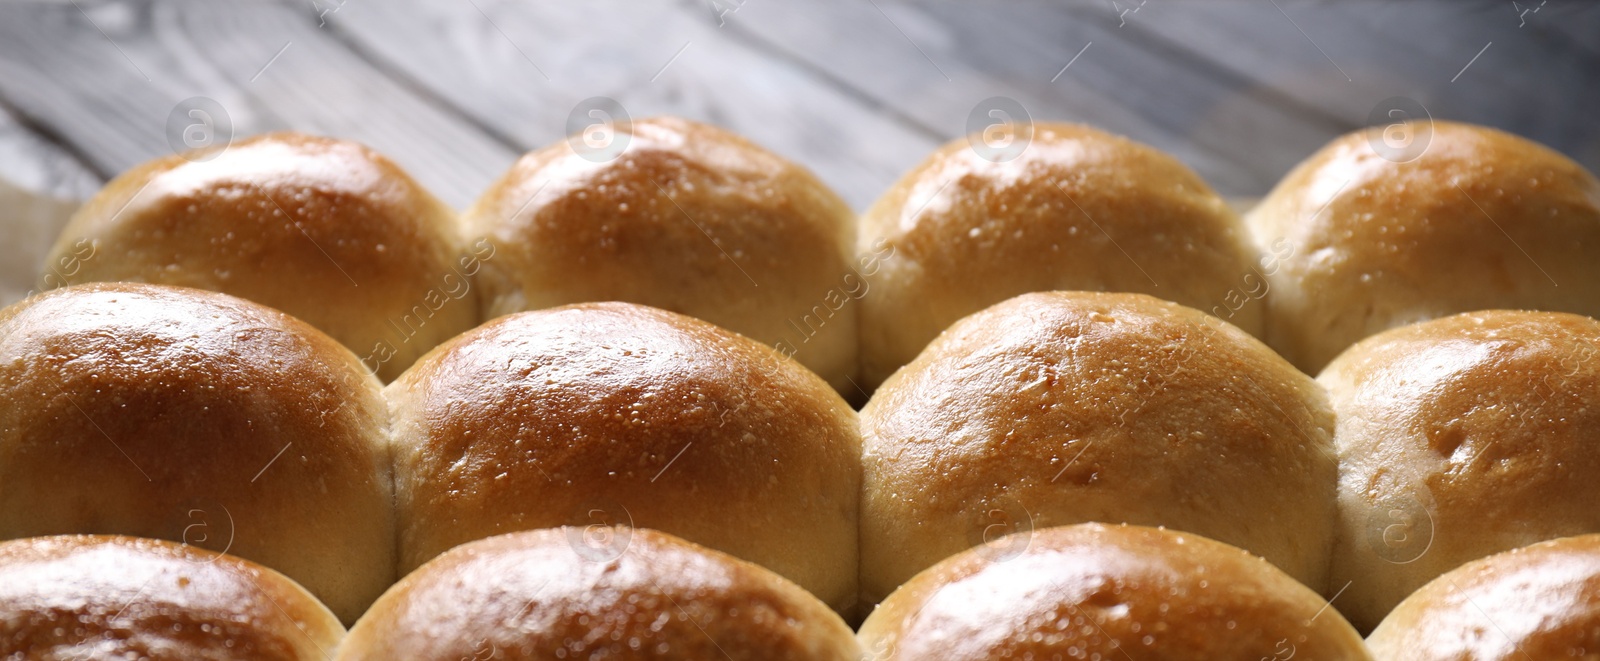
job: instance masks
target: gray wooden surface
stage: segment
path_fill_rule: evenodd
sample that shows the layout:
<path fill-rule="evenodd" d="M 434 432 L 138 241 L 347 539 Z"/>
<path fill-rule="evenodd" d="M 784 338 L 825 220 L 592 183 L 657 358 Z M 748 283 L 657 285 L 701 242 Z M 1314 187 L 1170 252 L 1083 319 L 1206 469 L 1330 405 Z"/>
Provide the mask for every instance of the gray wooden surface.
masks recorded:
<path fill-rule="evenodd" d="M 463 207 L 521 152 L 561 139 L 574 105 L 595 95 L 615 99 L 634 117 L 671 113 L 724 125 L 810 167 L 859 210 L 938 144 L 963 134 L 969 112 L 983 99 L 1001 95 L 1018 100 L 1034 119 L 1088 122 L 1170 151 L 1228 196 L 1259 196 L 1300 159 L 1334 136 L 1364 124 L 1380 100 L 1401 95 L 1418 101 L 1434 116 L 1491 124 L 1544 142 L 1600 170 L 1600 4 L 1572 0 L 1361 2 L 1115 0 L 1010 3 L 729 0 L 538 2 L 503 0 L 127 1 L 41 0 L 0 3 L 0 260 L 0 304 L 21 296 L 49 235 L 72 205 L 122 169 L 171 151 L 167 115 L 186 98 L 208 97 L 224 107 L 235 137 L 289 127 L 357 139 L 393 157 L 448 202 Z"/>

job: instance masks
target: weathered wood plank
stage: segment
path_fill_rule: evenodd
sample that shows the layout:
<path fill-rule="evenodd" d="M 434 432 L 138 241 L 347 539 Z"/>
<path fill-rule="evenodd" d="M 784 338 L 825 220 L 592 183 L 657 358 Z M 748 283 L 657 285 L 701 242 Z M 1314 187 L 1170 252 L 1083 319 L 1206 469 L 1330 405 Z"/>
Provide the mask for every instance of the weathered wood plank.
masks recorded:
<path fill-rule="evenodd" d="M 1522 14 L 1507 1 L 1465 3 L 1436 1 L 1344 4 L 1280 3 L 1282 10 L 1256 2 L 1219 1 L 1200 4 L 1175 3 L 1151 4 L 1127 27 L 1174 49 L 1211 60 L 1250 81 L 1254 88 L 1288 96 L 1297 102 L 1347 122 L 1365 124 L 1374 107 L 1391 96 L 1406 96 L 1421 102 L 1434 117 L 1463 120 L 1499 127 L 1557 147 L 1593 169 L 1600 168 L 1600 125 L 1592 120 L 1600 114 L 1600 62 L 1594 50 L 1577 44 L 1600 42 L 1600 5 L 1551 2 L 1537 13 Z M 1537 2 L 1519 3 L 1524 10 Z"/>
<path fill-rule="evenodd" d="M 98 170 L 114 173 L 172 150 L 167 133 L 167 117 L 180 102 L 197 95 L 214 99 L 225 109 L 237 136 L 289 127 L 359 140 L 391 156 L 447 201 L 459 205 L 471 200 L 517 153 L 447 109 L 383 75 L 318 27 L 316 16 L 277 2 L 210 3 L 190 0 L 104 4 L 0 3 L 0 97 L 85 155 Z"/>
<path fill-rule="evenodd" d="M 409 0 L 378 5 L 349 4 L 327 19 L 334 30 L 392 74 L 411 80 L 522 148 L 535 148 L 565 137 L 568 116 L 579 101 L 596 95 L 614 98 L 634 117 L 671 113 L 723 126 L 811 168 L 855 207 L 863 208 L 904 171 L 934 148 L 939 140 L 878 106 L 850 96 L 820 74 L 749 44 L 700 4 L 635 3 L 615 0 L 579 3 L 529 3 L 483 0 L 472 3 L 443 3 Z M 741 11 L 724 17 L 731 23 Z"/>
<path fill-rule="evenodd" d="M 0 106 L 0 307 L 22 299 L 35 285 L 43 258 L 80 198 L 89 196 L 99 185 L 99 177 L 71 154 L 41 137 L 4 108 Z"/>
<path fill-rule="evenodd" d="M 968 114 L 979 100 L 998 95 L 1016 98 L 1038 119 L 1081 121 L 1121 133 L 1170 152 L 1191 165 L 1225 194 L 1258 194 L 1281 176 L 1283 159 L 1262 158 L 1269 153 L 1300 153 L 1344 127 L 1279 103 L 1277 99 L 1239 88 L 1243 79 L 1226 77 L 1202 60 L 1192 61 L 1150 48 L 1133 33 L 1116 28 L 1116 15 L 1106 2 L 1088 6 L 1112 19 L 1112 26 L 1086 19 L 1055 3 L 1009 3 L 1001 7 L 953 2 L 905 4 L 830 3 L 825 17 L 807 5 L 787 3 L 750 3 L 728 22 L 836 76 L 864 94 L 898 109 L 950 139 L 963 134 Z"/>

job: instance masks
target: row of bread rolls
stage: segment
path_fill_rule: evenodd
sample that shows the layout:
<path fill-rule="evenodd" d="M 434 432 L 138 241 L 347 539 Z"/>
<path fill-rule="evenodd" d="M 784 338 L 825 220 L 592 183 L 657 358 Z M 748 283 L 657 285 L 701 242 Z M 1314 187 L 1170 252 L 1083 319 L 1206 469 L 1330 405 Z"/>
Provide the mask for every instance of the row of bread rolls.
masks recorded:
<path fill-rule="evenodd" d="M 1338 608 L 1365 630 L 1414 589 L 1464 561 L 1547 539 L 1600 531 L 1594 509 L 1600 321 L 1567 313 L 1496 311 L 1468 313 L 1387 331 L 1355 345 L 1313 381 L 1246 333 L 1205 313 L 1142 295 L 1062 291 L 1022 295 L 961 320 L 883 386 L 858 416 L 820 378 L 762 344 L 693 318 L 628 303 L 584 304 L 504 316 L 441 345 L 384 389 L 346 348 L 283 312 L 203 290 L 123 283 L 74 286 L 31 298 L 0 312 L 0 538 L 107 532 L 181 541 L 261 562 L 296 579 L 350 623 L 395 579 L 458 544 L 507 532 L 572 524 L 636 526 L 661 530 L 770 568 L 848 615 L 858 599 L 874 605 L 929 565 L 1007 532 L 1096 521 L 1170 527 L 1216 539 L 1259 555 L 1305 585 L 1343 599 Z"/>
<path fill-rule="evenodd" d="M 854 634 L 840 617 L 800 588 L 765 569 L 656 531 L 614 527 L 560 528 L 509 534 L 464 544 L 430 561 L 388 590 L 348 633 L 335 616 L 292 580 L 250 561 L 165 541 L 112 536 L 55 536 L 0 543 L 0 649 L 7 659 L 93 659 L 305 661 L 316 660 L 663 659 L 753 661 L 988 661 L 1007 658 L 1274 659 L 1426 661 L 1588 658 L 1600 643 L 1600 535 L 1563 538 L 1472 561 L 1434 580 L 1400 604 L 1365 642 L 1328 602 L 1258 557 L 1200 536 L 1145 527 L 1085 524 L 1012 534 L 991 543 L 1018 545 L 1019 552 L 1000 559 L 973 549 L 945 559 L 899 589 Z"/>
<path fill-rule="evenodd" d="M 626 300 L 699 317 L 768 344 L 801 362 L 849 397 L 864 397 L 955 320 L 1021 293 L 1056 290 L 1128 291 L 1153 295 L 1218 315 L 1267 342 L 1305 372 L 1314 373 L 1354 341 L 1391 327 L 1479 308 L 1526 308 L 1600 314 L 1595 262 L 1586 256 L 1600 238 L 1600 183 L 1579 165 L 1543 146 L 1489 128 L 1440 121 L 1407 128 L 1426 147 L 1408 161 L 1372 146 L 1390 136 L 1380 126 L 1340 137 L 1292 171 L 1244 221 L 1196 175 L 1169 155 L 1126 139 L 1076 125 L 1040 123 L 1015 158 L 987 157 L 961 140 L 948 144 L 907 174 L 856 222 L 845 204 L 807 171 L 725 130 L 664 117 L 618 126 L 612 139 L 626 148 L 598 155 L 566 140 L 525 155 L 459 219 L 385 158 L 353 143 L 282 132 L 241 141 L 222 151 L 161 158 L 116 178 L 63 231 L 42 277 L 46 287 L 102 280 L 134 280 L 217 290 L 271 305 L 307 320 L 349 347 L 387 383 L 437 343 L 501 314 L 586 301 Z"/>

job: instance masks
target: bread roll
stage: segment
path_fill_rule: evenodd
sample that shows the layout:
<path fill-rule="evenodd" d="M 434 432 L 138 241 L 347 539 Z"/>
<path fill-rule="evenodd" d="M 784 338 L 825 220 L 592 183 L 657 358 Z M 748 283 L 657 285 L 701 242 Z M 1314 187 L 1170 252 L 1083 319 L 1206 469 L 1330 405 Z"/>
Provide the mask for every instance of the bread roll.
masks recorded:
<path fill-rule="evenodd" d="M 1356 625 L 1368 631 L 1398 602 L 1433 578 L 1469 560 L 1548 539 L 1600 531 L 1600 408 L 1600 321 L 1565 313 L 1490 311 L 1457 315 L 1388 331 L 1362 341 L 1331 363 L 1317 379 L 1329 392 L 1338 421 L 1335 437 L 1340 457 L 1339 531 L 1330 586 L 1349 585 L 1339 603 Z"/>
<path fill-rule="evenodd" d="M 21 660 L 138 659 L 149 661 L 321 661 L 331 655 L 345 631 L 333 614 L 300 586 L 275 571 L 241 559 L 169 542 L 119 536 L 56 536 L 12 541 L 0 544 L 0 658 Z"/>
<path fill-rule="evenodd" d="M 691 317 L 628 303 L 593 303 L 505 316 L 442 345 L 386 389 L 394 419 L 402 569 L 406 572 L 459 543 L 507 532 L 572 524 L 626 524 L 659 529 L 773 569 L 843 611 L 854 605 L 857 582 L 857 513 L 860 485 L 860 443 L 854 412 L 825 382 L 768 347 Z"/>
<path fill-rule="evenodd" d="M 1494 308 L 1539 309 L 1600 315 L 1600 262 L 1593 258 L 1600 241 L 1600 181 L 1573 161 L 1539 144 L 1490 128 L 1436 121 L 1368 128 L 1338 138 L 1295 168 L 1246 218 L 1259 243 L 1274 246 L 1282 256 L 1281 267 L 1270 273 L 1268 342 L 1299 368 L 1313 374 L 1354 342 L 1385 329 L 1461 312 Z M 1413 131 L 1412 140 L 1428 139 L 1419 157 L 1403 162 L 1389 161 L 1374 148 L 1385 130 Z"/>
<path fill-rule="evenodd" d="M 1139 294 L 1053 292 L 1022 295 L 961 320 L 882 386 L 861 413 L 863 442 L 862 577 L 865 598 L 874 602 L 919 571 L 953 553 L 1013 530 L 1095 521 L 1169 526 L 1201 534 L 1259 553 L 1302 582 L 1319 589 L 1325 580 L 1333 527 L 1336 468 L 1331 442 L 1333 420 L 1321 390 L 1251 336 L 1202 312 Z"/>
<path fill-rule="evenodd" d="M 387 382 L 432 346 L 473 326 L 478 308 L 467 279 L 493 251 L 487 244 L 464 247 L 457 216 L 389 160 L 357 143 L 284 131 L 241 140 L 207 160 L 191 160 L 193 154 L 155 159 L 118 176 L 77 212 L 58 239 L 42 277 L 44 288 L 98 281 L 136 281 L 220 291 L 284 310 L 323 330 L 357 354 Z"/>
<path fill-rule="evenodd" d="M 654 118 L 618 125 L 610 139 L 627 147 L 610 160 L 576 149 L 566 140 L 525 155 L 477 201 L 464 217 L 473 235 L 486 237 L 495 255 L 476 278 L 484 293 L 485 318 L 579 302 L 618 300 L 644 304 L 700 318 L 748 336 L 798 360 L 842 392 L 854 392 L 856 308 L 865 286 L 852 264 L 854 215 L 847 205 L 808 171 L 722 129 L 676 118 Z"/>
<path fill-rule="evenodd" d="M 303 584 L 348 623 L 395 579 L 393 496 L 385 410 L 379 382 L 349 351 L 316 329 L 282 312 L 226 295 L 192 289 L 129 283 L 100 283 L 53 290 L 0 311 L 0 539 L 75 533 L 110 533 L 182 541 L 259 562 Z"/>
<path fill-rule="evenodd" d="M 1042 123 L 1034 125 L 1031 143 L 1014 159 L 995 162 L 979 154 L 965 139 L 950 142 L 902 178 L 862 217 L 858 250 L 871 292 L 862 299 L 861 345 L 863 385 L 870 389 L 915 357 L 940 331 L 965 316 L 1022 293 L 1057 290 L 1143 292 L 1217 314 L 1255 335 L 1260 335 L 1265 282 L 1261 272 L 1274 264 L 1260 261 L 1238 216 L 1197 175 L 1175 159 L 1153 148 L 1081 125 Z"/>
<path fill-rule="evenodd" d="M 1190 661 L 1196 659 L 1359 661 L 1370 659 L 1358 634 L 1321 597 L 1271 565 L 1239 549 L 1195 535 L 1127 525 L 1085 524 L 1020 533 L 996 542 L 1023 548 L 1017 555 L 1000 561 L 975 549 L 955 555 L 922 572 L 890 596 L 863 624 L 858 638 L 874 661 L 988 661 L 996 659 L 1128 659 L 1140 661 Z"/>
<path fill-rule="evenodd" d="M 373 660 L 456 661 L 460 659 L 726 659 L 730 661 L 855 661 L 861 657 L 850 630 L 838 616 L 797 586 L 764 569 L 666 534 L 649 530 L 594 526 L 513 533 L 465 544 L 427 563 L 388 591 L 352 630 L 338 657 L 339 661 Z"/>
<path fill-rule="evenodd" d="M 1600 649 L 1600 535 L 1584 535 L 1545 542 L 1469 562 L 1437 578 L 1407 598 L 1386 617 L 1367 641 L 1376 657 L 1393 661 L 1482 661 L 1542 659 L 1593 658 Z"/>

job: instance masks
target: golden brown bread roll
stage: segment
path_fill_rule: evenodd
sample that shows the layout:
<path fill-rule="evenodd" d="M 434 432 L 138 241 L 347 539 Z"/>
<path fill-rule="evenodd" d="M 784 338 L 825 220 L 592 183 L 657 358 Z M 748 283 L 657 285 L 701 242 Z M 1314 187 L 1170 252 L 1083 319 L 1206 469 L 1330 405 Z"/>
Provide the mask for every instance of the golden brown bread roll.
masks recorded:
<path fill-rule="evenodd" d="M 485 263 L 476 281 L 482 287 L 485 318 L 572 303 L 615 300 L 641 303 L 706 320 L 773 346 L 824 377 L 837 390 L 850 393 L 856 358 L 856 299 L 866 292 L 852 261 L 854 217 L 848 206 L 809 172 L 723 129 L 675 118 L 654 118 L 617 126 L 614 139 L 627 147 L 610 160 L 577 150 L 566 140 L 525 155 L 464 216 L 472 235 L 485 236 L 496 257 Z"/>
<path fill-rule="evenodd" d="M 860 442 L 854 412 L 825 382 L 768 347 L 697 319 L 635 304 L 593 303 L 504 316 L 440 346 L 384 391 L 393 410 L 402 571 L 408 571 L 457 544 L 506 532 L 571 524 L 627 524 L 659 529 L 768 567 L 844 611 L 854 603 L 857 583 L 857 511 L 860 483 Z"/>
<path fill-rule="evenodd" d="M 0 543 L 0 658 L 46 661 L 92 659 L 139 659 L 149 661 L 321 661 L 333 653 L 345 631 L 335 616 L 299 585 L 271 569 L 228 555 L 219 555 L 187 545 L 131 537 L 83 535 L 33 538 Z"/>
<path fill-rule="evenodd" d="M 1425 149 L 1413 160 L 1398 162 L 1386 159 L 1373 146 L 1386 131 L 1406 126 L 1374 127 L 1341 136 L 1295 168 L 1246 218 L 1259 243 L 1282 246 L 1281 268 L 1269 274 L 1267 340 L 1297 367 L 1314 374 L 1355 341 L 1386 329 L 1460 312 L 1495 308 L 1538 309 L 1600 315 L 1600 263 L 1593 258 L 1600 241 L 1600 181 L 1573 161 L 1541 145 L 1491 128 L 1434 120 Z M 1408 128 L 1419 141 L 1427 124 L 1416 123 Z"/>
<path fill-rule="evenodd" d="M 1261 270 L 1275 268 L 1270 261 L 1261 263 L 1240 218 L 1192 171 L 1168 155 L 1141 144 L 1081 125 L 1040 123 L 1033 126 L 1032 142 L 1014 159 L 995 162 L 981 155 L 964 139 L 947 144 L 906 175 L 862 216 L 858 248 L 871 290 L 862 300 L 861 343 L 863 385 L 870 390 L 912 359 L 941 331 L 962 317 L 1019 294 L 1038 291 L 1086 290 L 1146 293 L 1217 314 L 1255 335 L 1260 335 L 1265 282 Z"/>
<path fill-rule="evenodd" d="M 387 592 L 351 631 L 337 658 L 341 661 L 408 659 L 412 661 L 605 659 L 609 660 L 664 659 L 751 661 L 856 661 L 861 656 L 848 625 L 814 597 L 770 571 L 662 533 L 649 530 L 593 526 L 512 533 L 462 545 L 420 567 Z"/>
<path fill-rule="evenodd" d="M 1438 577 L 1408 597 L 1388 615 L 1367 640 L 1375 656 L 1388 661 L 1481 661 L 1543 659 L 1591 659 L 1600 653 L 1600 534 L 1552 540 L 1470 562 Z"/>
<path fill-rule="evenodd" d="M 954 556 L 921 573 L 886 599 L 861 627 L 859 639 L 873 661 L 988 661 L 996 659 L 1127 659 L 1131 661 L 1270 660 L 1362 661 L 1370 659 L 1358 634 L 1326 601 L 1270 564 L 1239 549 L 1197 535 L 1126 525 L 1083 524 L 1021 533 L 994 542 L 1022 548 L 1016 555 L 1000 561 L 975 549 Z"/>
<path fill-rule="evenodd" d="M 241 140 L 206 161 L 177 155 L 152 160 L 115 178 L 74 216 L 52 250 L 44 287 L 100 281 L 138 281 L 219 291 L 275 307 L 295 315 L 342 342 L 387 382 L 432 346 L 471 327 L 477 321 L 477 303 L 467 278 L 494 253 L 486 243 L 463 248 L 458 217 L 388 159 L 356 143 L 283 131 Z"/>
<path fill-rule="evenodd" d="M 100 283 L 57 289 L 0 310 L 0 539 L 71 533 L 110 533 L 182 541 L 256 561 L 296 579 L 349 623 L 395 579 L 393 489 L 382 386 L 354 355 L 324 334 L 285 313 L 229 296 L 200 290 L 133 283 Z"/>
<path fill-rule="evenodd" d="M 1384 332 L 1360 342 L 1331 363 L 1317 379 L 1328 390 L 1338 421 L 1335 439 L 1340 456 L 1339 527 L 1330 588 L 1350 584 L 1338 603 L 1356 625 L 1368 631 L 1397 603 L 1431 579 L 1471 559 L 1553 538 L 1600 531 L 1600 410 L 1600 322 L 1576 315 L 1545 312 L 1488 311 L 1462 314 Z"/>
<path fill-rule="evenodd" d="M 1010 530 L 1093 521 L 1168 526 L 1202 534 L 1256 552 L 1315 589 L 1324 583 L 1333 528 L 1336 467 L 1332 446 L 1333 416 L 1316 384 L 1244 332 L 1197 310 L 1138 294 L 1055 292 L 1022 295 L 961 320 L 885 383 L 861 412 L 863 445 L 862 576 L 864 598 L 873 602 L 939 559 Z"/>

